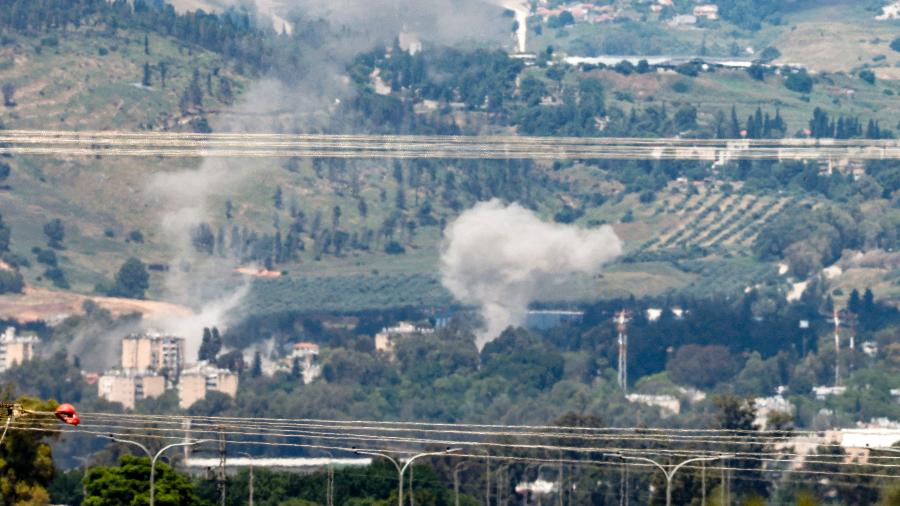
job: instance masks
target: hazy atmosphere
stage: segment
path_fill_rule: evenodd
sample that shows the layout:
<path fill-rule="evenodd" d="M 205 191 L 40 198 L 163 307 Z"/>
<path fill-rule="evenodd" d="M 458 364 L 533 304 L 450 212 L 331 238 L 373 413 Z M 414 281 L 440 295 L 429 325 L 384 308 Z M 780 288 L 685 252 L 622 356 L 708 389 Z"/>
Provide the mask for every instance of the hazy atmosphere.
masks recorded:
<path fill-rule="evenodd" d="M 515 505 L 900 505 L 895 455 L 900 449 L 900 3 L 892 0 L 604 0 L 573 2 L 558 0 L 0 0 L 0 425 L 0 505 L 510 506 Z"/>

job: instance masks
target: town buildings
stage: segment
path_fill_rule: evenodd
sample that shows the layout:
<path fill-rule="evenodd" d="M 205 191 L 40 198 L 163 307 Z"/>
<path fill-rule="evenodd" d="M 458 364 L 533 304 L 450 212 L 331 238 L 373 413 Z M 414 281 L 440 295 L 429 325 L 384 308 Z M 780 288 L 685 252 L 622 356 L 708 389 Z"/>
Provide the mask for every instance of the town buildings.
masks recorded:
<path fill-rule="evenodd" d="M 185 338 L 154 332 L 127 335 L 122 339 L 121 348 L 120 366 L 101 374 L 97 381 L 99 396 L 111 402 L 118 402 L 128 409 L 133 409 L 139 400 L 161 396 L 168 390 L 177 390 L 181 408 L 187 408 L 205 397 L 208 391 L 218 391 L 234 397 L 238 386 L 238 375 L 226 369 L 220 369 L 205 362 L 185 368 Z"/>

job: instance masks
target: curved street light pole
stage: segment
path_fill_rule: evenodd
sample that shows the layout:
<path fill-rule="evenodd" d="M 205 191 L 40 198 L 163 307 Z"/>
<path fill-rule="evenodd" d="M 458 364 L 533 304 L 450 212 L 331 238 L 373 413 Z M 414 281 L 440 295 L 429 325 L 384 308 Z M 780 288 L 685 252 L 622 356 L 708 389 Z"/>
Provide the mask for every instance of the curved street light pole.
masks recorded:
<path fill-rule="evenodd" d="M 403 506 L 403 475 L 406 470 L 416 459 L 427 456 L 433 456 L 449 454 L 460 450 L 459 448 L 450 448 L 439 452 L 427 452 L 414 455 L 406 460 L 402 467 L 398 460 L 385 453 L 365 450 L 355 450 L 356 454 L 375 456 L 384 458 L 388 460 L 394 465 L 398 472 L 399 483 L 398 490 L 398 506 Z"/>
<path fill-rule="evenodd" d="M 454 489 L 454 502 L 455 506 L 459 506 L 459 473 L 462 467 L 467 466 L 474 464 L 475 463 L 463 461 L 456 464 L 453 469 Z"/>
<path fill-rule="evenodd" d="M 247 457 L 249 462 L 249 469 L 248 490 L 249 498 L 248 506 L 254 506 L 254 491 L 253 487 L 254 485 L 253 462 L 253 457 L 248 453 L 244 452 L 240 452 L 237 454 Z"/>
<path fill-rule="evenodd" d="M 154 455 L 146 446 L 136 441 L 118 438 L 110 434 L 107 438 L 113 441 L 120 443 L 132 444 L 142 449 L 151 460 L 150 479 L 150 506 L 155 506 L 155 465 L 160 456 L 166 451 L 172 448 L 188 446 L 194 446 L 211 441 L 209 440 L 200 440 L 192 442 L 186 442 L 174 443 L 163 447 Z"/>
<path fill-rule="evenodd" d="M 677 471 L 687 464 L 695 462 L 707 462 L 732 457 L 732 455 L 722 455 L 707 457 L 701 457 L 689 459 L 681 462 L 673 466 L 665 466 L 649 458 L 632 456 L 628 456 L 621 454 L 606 454 L 604 456 L 620 458 L 624 460 L 634 460 L 649 463 L 660 469 L 663 473 L 666 479 L 666 506 L 671 506 L 672 502 L 671 491 L 672 485 L 672 481 Z"/>
<path fill-rule="evenodd" d="M 331 452 L 326 450 L 321 451 L 329 456 L 326 490 L 326 506 L 333 506 L 334 496 L 334 474 L 333 465 L 334 457 Z"/>

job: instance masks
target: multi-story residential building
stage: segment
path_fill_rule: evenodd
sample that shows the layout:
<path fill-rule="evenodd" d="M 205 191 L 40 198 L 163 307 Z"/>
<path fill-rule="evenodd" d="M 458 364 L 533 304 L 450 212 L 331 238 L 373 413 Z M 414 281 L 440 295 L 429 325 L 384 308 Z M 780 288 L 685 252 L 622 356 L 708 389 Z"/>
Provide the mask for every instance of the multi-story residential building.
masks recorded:
<path fill-rule="evenodd" d="M 205 398 L 209 391 L 217 391 L 235 398 L 238 388 L 239 380 L 238 375 L 228 369 L 220 369 L 205 362 L 201 362 L 195 366 L 182 372 L 178 383 L 179 405 L 182 409 L 188 408 L 196 402 Z"/>
<path fill-rule="evenodd" d="M 164 394 L 166 389 L 166 381 L 164 376 L 152 373 L 142 373 L 131 370 L 113 370 L 105 373 L 98 379 L 98 393 L 100 397 L 111 402 L 118 402 L 128 409 L 134 409 L 136 402 L 142 399 L 158 397 Z"/>
<path fill-rule="evenodd" d="M 35 346 L 40 340 L 35 336 L 17 336 L 16 331 L 14 327 L 8 327 L 0 337 L 0 373 L 14 366 L 28 361 L 34 358 L 35 350 Z"/>
<path fill-rule="evenodd" d="M 183 368 L 185 344 L 184 338 L 153 332 L 148 333 L 134 334 L 125 337 L 122 342 L 121 369 L 128 370 L 145 371 L 149 370 L 159 372 L 165 370 L 169 372 L 168 376 L 173 378 L 178 376 Z"/>

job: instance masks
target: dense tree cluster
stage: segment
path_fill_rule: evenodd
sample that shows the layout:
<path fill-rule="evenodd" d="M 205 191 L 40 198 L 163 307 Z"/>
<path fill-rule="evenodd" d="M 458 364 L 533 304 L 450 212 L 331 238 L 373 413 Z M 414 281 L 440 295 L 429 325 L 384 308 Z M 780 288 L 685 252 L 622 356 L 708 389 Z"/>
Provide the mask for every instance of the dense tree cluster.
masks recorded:
<path fill-rule="evenodd" d="M 789 260 L 791 267 L 798 276 L 805 276 L 835 262 L 841 255 L 844 249 L 859 248 L 862 238 L 858 222 L 854 215 L 842 209 L 831 207 L 800 213 L 793 213 L 780 216 L 764 227 L 754 245 L 754 252 L 761 258 L 775 259 L 784 258 Z"/>
<path fill-rule="evenodd" d="M 58 437 L 58 433 L 49 429 L 39 421 L 26 419 L 16 421 L 21 430 L 7 431 L 0 446 L 0 496 L 5 504 L 18 505 L 37 504 L 49 504 L 47 488 L 54 476 L 55 470 L 53 463 L 52 451 L 48 441 Z M 58 403 L 54 401 L 43 401 L 30 397 L 23 397 L 14 400 L 26 409 L 36 411 L 53 411 Z M 2 396 L 8 399 L 11 393 L 7 387 Z"/>
<path fill-rule="evenodd" d="M 104 467 L 92 467 L 84 478 L 84 506 L 116 506 L 141 504 L 149 501 L 150 457 L 139 457 L 128 455 L 122 455 L 118 466 Z M 178 473 L 167 464 L 158 462 L 155 471 L 155 498 L 156 504 L 172 506 L 182 505 L 189 506 L 200 506 L 204 504 L 196 495 L 190 482 L 186 477 Z"/>
<path fill-rule="evenodd" d="M 63 31 L 84 26 L 98 27 L 113 30 L 121 28 L 135 28 L 174 37 L 186 43 L 191 43 L 236 59 L 261 70 L 272 64 L 273 44 L 272 35 L 256 27 L 248 13 L 234 10 L 219 14 L 208 13 L 200 10 L 177 14 L 173 6 L 160 0 L 115 0 L 111 2 L 106 0 L 10 0 L 0 12 L 0 26 L 19 31 Z"/>
<path fill-rule="evenodd" d="M 808 0 L 719 0 L 717 3 L 721 17 L 743 28 L 753 30 L 760 30 L 764 21 L 778 22 L 782 14 L 786 13 L 790 9 L 794 9 L 811 2 Z"/>

